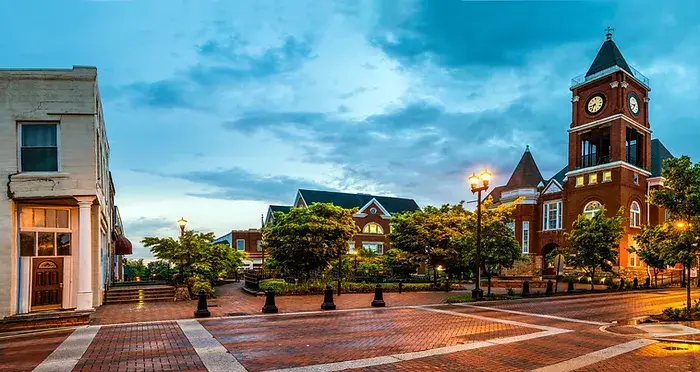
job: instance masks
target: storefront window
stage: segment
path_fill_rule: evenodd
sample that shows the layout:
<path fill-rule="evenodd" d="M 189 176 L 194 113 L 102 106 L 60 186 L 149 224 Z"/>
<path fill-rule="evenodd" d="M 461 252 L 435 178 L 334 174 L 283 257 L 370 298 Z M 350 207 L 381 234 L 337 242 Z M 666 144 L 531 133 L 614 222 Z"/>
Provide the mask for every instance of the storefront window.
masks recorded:
<path fill-rule="evenodd" d="M 67 209 L 43 208 L 22 208 L 20 222 L 20 256 L 42 256 L 71 255 L 71 245 L 72 237 L 70 227 L 70 211 Z"/>

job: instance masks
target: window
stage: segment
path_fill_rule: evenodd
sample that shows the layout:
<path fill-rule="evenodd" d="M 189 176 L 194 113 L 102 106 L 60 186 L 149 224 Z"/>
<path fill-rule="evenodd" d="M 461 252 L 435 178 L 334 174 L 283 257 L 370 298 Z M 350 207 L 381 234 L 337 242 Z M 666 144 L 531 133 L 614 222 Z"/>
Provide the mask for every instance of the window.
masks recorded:
<path fill-rule="evenodd" d="M 668 209 L 664 209 L 664 222 L 665 222 L 671 219 L 671 217 L 670 213 Z"/>
<path fill-rule="evenodd" d="M 20 256 L 66 256 L 71 255 L 71 240 L 72 236 L 70 226 L 70 209 L 22 208 L 20 220 Z"/>
<path fill-rule="evenodd" d="M 578 176 L 576 179 L 576 187 L 580 187 L 584 185 L 584 177 L 582 176 Z"/>
<path fill-rule="evenodd" d="M 245 240 L 243 239 L 237 239 L 236 242 L 236 247 L 238 251 L 244 251 L 245 249 Z"/>
<path fill-rule="evenodd" d="M 20 124 L 20 172 L 58 172 L 58 124 Z"/>
<path fill-rule="evenodd" d="M 642 151 L 643 135 L 631 128 L 627 128 L 626 133 L 626 162 L 633 165 L 640 167 L 642 164 Z"/>
<path fill-rule="evenodd" d="M 600 202 L 596 201 L 592 201 L 585 205 L 583 213 L 584 214 L 589 218 L 593 217 L 601 210 L 602 206 Z"/>
<path fill-rule="evenodd" d="M 257 252 L 262 252 L 263 248 L 262 246 L 262 242 L 261 240 L 257 240 L 256 243 L 256 248 Z"/>
<path fill-rule="evenodd" d="M 370 208 L 370 213 L 374 215 L 375 214 L 377 213 L 377 209 L 373 207 L 374 208 Z"/>
<path fill-rule="evenodd" d="M 639 174 L 635 173 L 634 172 L 633 179 L 634 184 L 639 185 Z"/>
<path fill-rule="evenodd" d="M 608 182 L 612 181 L 612 176 L 611 171 L 604 171 L 603 174 L 603 182 Z"/>
<path fill-rule="evenodd" d="M 640 261 L 637 253 L 635 252 L 630 252 L 628 256 L 628 266 L 632 267 L 636 267 L 640 266 Z M 636 248 L 636 239 L 635 241 L 636 236 L 634 236 L 630 235 L 629 237 L 628 235 L 628 247 L 631 248 Z"/>
<path fill-rule="evenodd" d="M 355 242 L 353 241 L 348 243 L 348 248 L 349 246 L 348 252 L 352 254 L 353 252 L 354 254 L 355 248 Z"/>
<path fill-rule="evenodd" d="M 561 201 L 555 201 L 543 204 L 543 230 L 556 230 L 562 228 L 562 214 L 563 210 Z"/>
<path fill-rule="evenodd" d="M 595 129 L 580 135 L 580 147 L 581 151 L 578 165 L 581 168 L 589 167 L 610 162 L 610 127 Z"/>
<path fill-rule="evenodd" d="M 511 230 L 512 236 L 515 236 L 515 222 L 508 222 L 507 225 L 507 227 Z"/>
<path fill-rule="evenodd" d="M 597 179 L 597 173 L 594 173 L 589 175 L 589 184 L 596 184 L 598 182 Z"/>
<path fill-rule="evenodd" d="M 529 252 L 529 221 L 523 221 L 522 224 L 522 253 L 524 254 L 528 254 Z"/>
<path fill-rule="evenodd" d="M 382 254 L 384 245 L 383 243 L 375 242 L 363 242 L 362 245 L 364 249 L 376 252 Z"/>
<path fill-rule="evenodd" d="M 374 234 L 384 234 L 383 229 L 379 224 L 373 222 L 369 222 L 371 223 L 366 224 L 363 229 L 363 233 Z"/>
<path fill-rule="evenodd" d="M 641 225 L 641 212 L 640 205 L 635 201 L 634 200 L 631 204 L 630 209 L 630 226 L 633 227 L 640 227 Z"/>

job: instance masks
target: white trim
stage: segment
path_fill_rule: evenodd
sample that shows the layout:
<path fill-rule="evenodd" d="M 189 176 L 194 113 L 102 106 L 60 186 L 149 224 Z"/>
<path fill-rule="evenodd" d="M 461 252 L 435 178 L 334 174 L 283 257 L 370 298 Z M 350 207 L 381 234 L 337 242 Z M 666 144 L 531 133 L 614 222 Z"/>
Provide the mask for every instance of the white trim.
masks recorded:
<path fill-rule="evenodd" d="M 569 133 L 579 132 L 605 123 L 613 121 L 617 119 L 622 119 L 626 121 L 646 133 L 651 135 L 652 131 L 650 129 L 645 127 L 632 119 L 628 117 L 624 114 L 616 114 L 611 116 L 597 120 L 572 128 L 568 129 Z"/>
<path fill-rule="evenodd" d="M 376 204 L 385 216 L 391 216 L 391 214 L 378 202 L 376 198 L 373 197 L 371 200 L 358 210 L 358 214 L 364 210 L 368 207 L 373 203 Z"/>
<path fill-rule="evenodd" d="M 613 162 L 590 167 L 573 170 L 566 173 L 566 177 L 577 175 L 584 174 L 595 171 L 610 169 L 620 166 L 637 172 L 646 176 L 651 175 L 651 172 L 645 170 L 632 165 L 624 161 L 617 161 Z"/>
<path fill-rule="evenodd" d="M 176 321 L 179 327 L 187 338 L 207 370 L 216 372 L 225 371 L 243 372 L 247 371 L 235 357 L 207 330 L 196 319 L 194 319 Z"/>
<path fill-rule="evenodd" d="M 665 179 L 665 178 L 661 176 L 657 176 L 655 177 L 651 177 L 647 178 L 647 182 L 648 186 L 663 186 Z"/>
<path fill-rule="evenodd" d="M 608 323 L 576 319 L 557 316 L 534 313 L 503 309 L 499 308 L 466 304 L 463 303 L 454 304 L 452 305 L 479 309 L 500 312 L 537 317 L 549 319 L 560 320 L 570 322 L 600 326 L 605 325 L 611 325 Z"/>
<path fill-rule="evenodd" d="M 35 122 L 23 120 L 24 121 L 17 121 L 16 123 L 18 127 L 17 136 L 17 169 L 19 174 L 34 175 L 47 175 L 52 176 L 58 174 L 62 174 L 62 167 L 61 134 L 60 121 L 39 121 Z M 55 125 L 56 129 L 57 167 L 57 171 L 41 171 L 35 172 L 22 170 L 22 158 L 21 154 L 22 144 L 22 137 L 23 125 Z"/>
<path fill-rule="evenodd" d="M 77 329 L 67 338 L 38 366 L 33 371 L 59 372 L 64 371 L 68 372 L 72 371 L 89 347 L 101 327 L 98 325 L 96 326 L 84 326 Z"/>
<path fill-rule="evenodd" d="M 557 181 L 553 179 L 548 182 L 548 183 L 544 189 L 543 188 L 542 194 L 550 194 L 554 193 L 561 192 L 563 189 L 562 185 Z M 552 185 L 556 186 L 559 190 L 554 191 L 550 189 Z"/>
<path fill-rule="evenodd" d="M 296 207 L 300 198 L 304 205 L 305 206 L 309 207 L 302 195 L 300 190 L 298 190 L 297 195 L 295 199 L 295 202 L 293 207 Z"/>
<path fill-rule="evenodd" d="M 529 254 L 529 249 L 531 237 L 529 221 L 522 221 L 522 239 L 521 250 L 522 254 Z M 526 236 L 526 231 L 527 233 L 527 239 Z"/>
<path fill-rule="evenodd" d="M 543 218 L 542 231 L 554 231 L 563 229 L 563 199 L 556 199 L 543 202 L 542 207 L 542 214 Z M 555 205 L 556 215 L 556 224 L 555 228 L 549 228 L 549 211 L 551 211 L 551 205 Z"/>
<path fill-rule="evenodd" d="M 657 340 L 643 339 L 635 339 L 635 340 L 609 347 L 558 363 L 537 369 L 533 370 L 533 372 L 567 372 L 576 370 L 623 354 L 645 347 L 658 342 Z"/>

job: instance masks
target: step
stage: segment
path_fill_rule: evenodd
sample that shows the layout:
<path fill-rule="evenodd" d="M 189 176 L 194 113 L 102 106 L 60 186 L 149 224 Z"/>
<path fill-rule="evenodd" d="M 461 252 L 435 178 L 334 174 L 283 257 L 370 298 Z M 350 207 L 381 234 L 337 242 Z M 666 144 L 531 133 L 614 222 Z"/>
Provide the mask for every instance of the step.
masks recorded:
<path fill-rule="evenodd" d="M 166 297 L 155 297 L 140 299 L 127 298 L 119 299 L 107 299 L 106 302 L 107 304 L 120 303 L 139 302 L 143 301 L 144 302 L 167 301 L 174 301 L 174 297 L 173 296 L 170 296 Z"/>
<path fill-rule="evenodd" d="M 138 295 L 138 294 L 159 293 L 175 293 L 175 291 L 171 289 L 169 290 L 150 290 L 128 291 L 107 291 L 107 294 L 119 295 L 126 294 L 133 294 Z"/>
<path fill-rule="evenodd" d="M 89 316 L 90 312 L 64 311 L 60 311 L 43 312 L 17 315 L 5 318 L 0 320 L 0 333 L 5 332 L 9 332 L 40 329 L 85 325 L 89 323 Z"/>

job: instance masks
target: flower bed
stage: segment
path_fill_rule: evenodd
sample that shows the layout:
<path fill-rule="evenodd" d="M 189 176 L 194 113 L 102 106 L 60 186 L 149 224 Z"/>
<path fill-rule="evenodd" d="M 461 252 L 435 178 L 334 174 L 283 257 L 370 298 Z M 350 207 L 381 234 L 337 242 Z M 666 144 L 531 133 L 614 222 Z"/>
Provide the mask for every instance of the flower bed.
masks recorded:
<path fill-rule="evenodd" d="M 260 290 L 264 291 L 271 287 L 274 289 L 277 295 L 300 295 L 323 294 L 327 285 L 330 284 L 335 290 L 336 282 L 314 281 L 294 283 L 289 283 L 279 280 L 268 280 L 260 283 Z M 342 282 L 341 287 L 342 291 L 346 293 L 371 293 L 375 291 L 376 283 L 366 283 Z M 402 291 L 406 292 L 429 291 L 445 291 L 445 284 L 436 286 L 431 283 L 403 283 L 402 287 Z M 382 288 L 384 292 L 398 292 L 399 283 L 382 283 Z M 459 283 L 454 283 L 450 286 L 452 290 L 464 289 Z"/>

